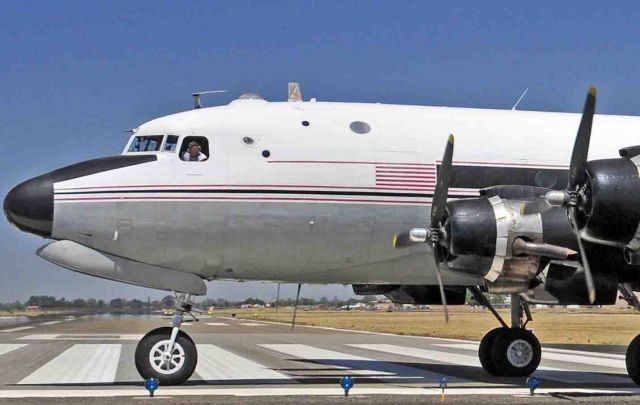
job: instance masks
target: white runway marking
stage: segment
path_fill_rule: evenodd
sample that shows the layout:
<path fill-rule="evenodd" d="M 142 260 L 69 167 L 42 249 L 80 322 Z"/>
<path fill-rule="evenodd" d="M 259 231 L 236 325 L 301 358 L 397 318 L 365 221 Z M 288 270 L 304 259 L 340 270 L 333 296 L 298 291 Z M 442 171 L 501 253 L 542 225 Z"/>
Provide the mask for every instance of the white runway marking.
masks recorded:
<path fill-rule="evenodd" d="M 211 344 L 205 344 L 203 345 L 198 345 L 198 361 L 195 372 L 202 378 L 207 381 L 236 380 L 292 380 L 286 375 L 270 369 L 263 365 Z"/>
<path fill-rule="evenodd" d="M 46 322 L 39 324 L 42 325 L 53 325 L 58 324 L 63 322 L 61 321 L 48 321 L 50 322 Z"/>
<path fill-rule="evenodd" d="M 26 344 L 0 344 L 0 355 L 2 355 L 18 349 L 22 347 L 26 346 Z"/>
<path fill-rule="evenodd" d="M 583 351 L 562 349 L 546 348 L 542 348 L 542 360 L 551 360 L 598 366 L 616 368 L 626 370 L 625 355 L 617 354 Z M 436 346 L 477 351 L 480 345 L 468 343 L 470 344 L 439 344 Z"/>
<path fill-rule="evenodd" d="M 128 340 L 136 341 L 141 339 L 145 335 L 137 334 L 31 334 L 17 339 L 22 340 L 81 340 L 98 341 L 109 340 L 130 341 Z"/>
<path fill-rule="evenodd" d="M 246 326 L 251 326 L 258 327 L 265 326 L 264 324 L 256 323 L 250 322 L 252 323 L 240 323 L 237 325 Z"/>
<path fill-rule="evenodd" d="M 306 360 L 319 361 L 339 369 L 347 369 L 352 374 L 366 376 L 380 376 L 380 378 L 406 378 L 410 379 L 419 378 L 434 382 L 440 379 L 442 375 L 421 369 L 373 359 L 368 357 L 364 357 L 330 350 L 323 349 L 301 344 L 259 344 L 258 346 L 283 353 L 287 355 Z M 450 380 L 460 383 L 470 381 L 454 377 Z"/>
<path fill-rule="evenodd" d="M 205 323 L 206 325 L 213 326 L 229 326 L 229 324 L 225 323 L 216 322 L 213 322 L 209 323 Z"/>
<path fill-rule="evenodd" d="M 77 344 L 68 349 L 19 382 L 19 384 L 58 384 L 81 383 L 114 383 L 122 346 L 118 344 Z"/>
<path fill-rule="evenodd" d="M 463 366 L 482 367 L 476 355 L 467 355 L 423 349 L 414 348 L 395 345 L 383 344 L 352 344 L 351 346 L 369 350 L 379 351 L 392 354 L 396 354 L 441 362 Z M 612 376 L 589 371 L 578 371 L 572 370 L 567 367 L 538 367 L 535 375 L 539 377 L 560 382 L 571 383 L 603 383 L 601 384 L 630 383 L 629 379 L 625 377 Z"/>
<path fill-rule="evenodd" d="M 8 329 L 0 330 L 0 332 L 5 333 L 17 332 L 34 328 L 34 326 L 25 326 L 23 327 L 19 327 Z"/>

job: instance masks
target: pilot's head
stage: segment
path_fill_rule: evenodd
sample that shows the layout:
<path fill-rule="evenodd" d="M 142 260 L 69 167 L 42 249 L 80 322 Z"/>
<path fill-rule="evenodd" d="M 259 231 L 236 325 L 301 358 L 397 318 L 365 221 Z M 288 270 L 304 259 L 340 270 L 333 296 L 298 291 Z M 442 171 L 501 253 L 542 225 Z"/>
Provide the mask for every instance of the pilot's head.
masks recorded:
<path fill-rule="evenodd" d="M 191 157 L 198 157 L 200 152 L 200 148 L 199 144 L 195 141 L 191 141 L 188 145 L 188 151 Z"/>

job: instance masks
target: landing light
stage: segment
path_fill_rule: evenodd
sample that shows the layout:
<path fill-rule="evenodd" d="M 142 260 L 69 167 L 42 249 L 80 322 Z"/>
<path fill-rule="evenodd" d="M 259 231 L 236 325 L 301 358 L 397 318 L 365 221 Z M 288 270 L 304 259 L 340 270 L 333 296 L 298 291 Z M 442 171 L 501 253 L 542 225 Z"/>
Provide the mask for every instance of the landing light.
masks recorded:
<path fill-rule="evenodd" d="M 445 398 L 445 390 L 447 387 L 447 378 L 443 376 L 440 381 L 439 386 L 441 389 L 441 400 L 444 400 Z"/>
<path fill-rule="evenodd" d="M 153 397 L 154 395 L 155 390 L 159 387 L 159 383 L 158 379 L 154 378 L 149 378 L 145 380 L 145 388 L 149 391 L 150 397 Z"/>
<path fill-rule="evenodd" d="M 340 383 L 341 387 L 343 388 L 345 397 L 347 397 L 349 393 L 349 390 L 353 387 L 354 383 L 354 379 L 350 376 L 345 376 L 341 378 Z"/>

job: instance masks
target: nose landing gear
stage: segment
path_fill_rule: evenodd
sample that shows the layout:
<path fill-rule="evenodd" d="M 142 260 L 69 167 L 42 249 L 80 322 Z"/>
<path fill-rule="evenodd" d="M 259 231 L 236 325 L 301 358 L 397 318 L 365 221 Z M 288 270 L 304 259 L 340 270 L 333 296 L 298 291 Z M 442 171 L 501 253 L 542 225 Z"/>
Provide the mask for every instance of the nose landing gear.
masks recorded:
<path fill-rule="evenodd" d="M 197 350 L 194 342 L 186 333 L 180 330 L 184 314 L 188 314 L 197 322 L 197 318 L 192 313 L 192 306 L 188 301 L 190 297 L 187 293 L 177 297 L 176 312 L 172 321 L 172 327 L 163 327 L 152 330 L 143 337 L 138 344 L 135 353 L 135 362 L 137 370 L 143 379 L 156 378 L 162 385 L 178 385 L 189 379 L 195 370 L 197 363 Z"/>
<path fill-rule="evenodd" d="M 541 360 L 541 347 L 539 341 L 531 331 L 525 329 L 526 324 L 531 320 L 531 315 L 526 304 L 521 302 L 520 296 L 514 294 L 511 298 L 511 328 L 507 325 L 479 289 L 475 287 L 470 290 L 476 299 L 490 310 L 503 326 L 492 330 L 483 337 L 479 347 L 478 356 L 483 369 L 492 375 L 499 376 L 524 377 L 532 374 L 537 368 Z M 527 322 L 522 322 L 522 315 L 523 309 L 527 316 Z"/>

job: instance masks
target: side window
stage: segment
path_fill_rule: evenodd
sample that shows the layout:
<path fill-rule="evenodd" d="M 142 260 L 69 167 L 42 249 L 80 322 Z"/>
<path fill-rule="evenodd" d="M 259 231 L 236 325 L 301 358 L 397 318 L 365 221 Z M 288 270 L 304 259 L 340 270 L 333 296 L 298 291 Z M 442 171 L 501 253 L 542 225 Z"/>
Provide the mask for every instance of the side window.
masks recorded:
<path fill-rule="evenodd" d="M 180 149 L 179 154 L 180 158 L 185 161 L 204 161 L 208 159 L 210 155 L 209 143 L 206 137 L 196 136 L 188 136 L 183 139 Z"/>
<path fill-rule="evenodd" d="M 177 147 L 179 137 L 174 135 L 168 135 L 163 150 L 163 151 L 170 152 L 175 152 Z"/>
<path fill-rule="evenodd" d="M 136 136 L 130 145 L 128 152 L 147 152 L 158 151 L 162 143 L 163 137 L 162 135 L 155 135 L 153 136 Z"/>

